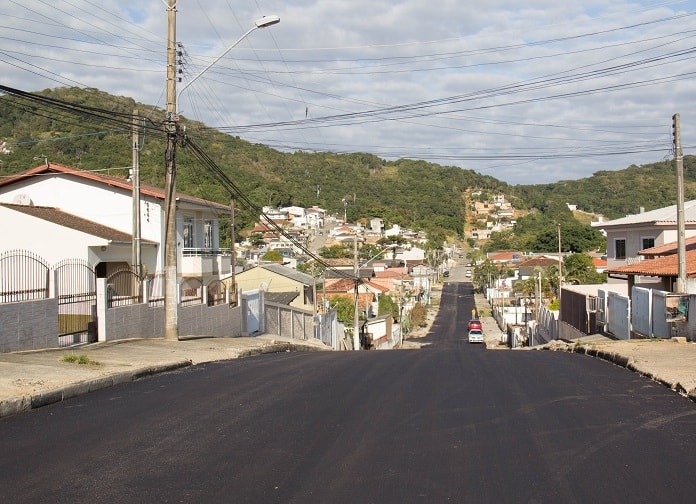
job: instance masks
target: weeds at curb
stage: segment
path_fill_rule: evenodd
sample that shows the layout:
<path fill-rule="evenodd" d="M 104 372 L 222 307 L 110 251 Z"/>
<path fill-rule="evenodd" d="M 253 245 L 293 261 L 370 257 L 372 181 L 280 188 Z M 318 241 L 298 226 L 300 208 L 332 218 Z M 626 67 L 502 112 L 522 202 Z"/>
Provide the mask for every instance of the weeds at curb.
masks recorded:
<path fill-rule="evenodd" d="M 63 356 L 62 361 L 69 363 L 74 363 L 79 365 L 100 366 L 101 364 L 97 361 L 92 360 L 87 356 L 83 354 L 78 355 L 76 354 L 67 354 Z"/>

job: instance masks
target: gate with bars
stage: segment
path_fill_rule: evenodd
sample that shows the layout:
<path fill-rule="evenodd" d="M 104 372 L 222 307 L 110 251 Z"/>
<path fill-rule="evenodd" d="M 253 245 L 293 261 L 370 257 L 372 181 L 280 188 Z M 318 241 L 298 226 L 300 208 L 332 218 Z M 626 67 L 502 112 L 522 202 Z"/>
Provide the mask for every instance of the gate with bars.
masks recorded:
<path fill-rule="evenodd" d="M 79 259 L 68 259 L 58 263 L 54 268 L 56 296 L 58 300 L 59 322 L 59 347 L 63 347 L 97 341 L 96 306 L 96 275 L 94 270 L 87 261 Z"/>

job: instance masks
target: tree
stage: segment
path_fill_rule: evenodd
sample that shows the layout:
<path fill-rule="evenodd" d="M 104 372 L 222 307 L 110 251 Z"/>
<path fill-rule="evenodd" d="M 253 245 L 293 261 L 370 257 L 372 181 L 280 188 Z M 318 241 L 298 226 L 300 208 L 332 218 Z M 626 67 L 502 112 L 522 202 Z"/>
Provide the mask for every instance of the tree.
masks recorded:
<path fill-rule="evenodd" d="M 383 295 L 379 297 L 378 306 L 378 315 L 380 316 L 387 315 L 391 314 L 397 320 L 399 316 L 399 306 L 390 295 Z"/>
<path fill-rule="evenodd" d="M 330 306 L 335 309 L 337 313 L 337 319 L 346 325 L 352 327 L 354 323 L 354 300 L 346 296 L 335 296 L 330 298 Z"/>
<path fill-rule="evenodd" d="M 353 256 L 352 250 L 345 244 L 337 244 L 329 247 L 321 247 L 319 250 L 319 255 L 324 258 L 330 259 L 341 258 L 352 258 Z"/>
<path fill-rule="evenodd" d="M 283 261 L 283 257 L 281 253 L 276 250 L 269 250 L 260 258 L 264 261 L 275 262 L 279 262 Z"/>
<path fill-rule="evenodd" d="M 426 324 L 427 318 L 427 308 L 420 303 L 416 303 L 413 307 L 410 313 L 410 317 L 409 324 L 410 328 L 417 326 L 422 326 Z"/>
<path fill-rule="evenodd" d="M 564 259 L 565 273 L 565 277 L 566 281 L 576 282 L 580 284 L 597 284 L 604 283 L 607 275 L 598 273 L 595 267 L 591 257 L 585 254 L 576 253 L 568 256 Z"/>
<path fill-rule="evenodd" d="M 314 277 L 321 277 L 323 274 L 326 267 L 324 264 L 311 260 L 311 261 L 300 263 L 298 264 L 296 269 L 301 272 L 308 274 Z"/>
<path fill-rule="evenodd" d="M 254 233 L 249 237 L 249 241 L 253 247 L 259 247 L 265 244 L 262 233 Z"/>

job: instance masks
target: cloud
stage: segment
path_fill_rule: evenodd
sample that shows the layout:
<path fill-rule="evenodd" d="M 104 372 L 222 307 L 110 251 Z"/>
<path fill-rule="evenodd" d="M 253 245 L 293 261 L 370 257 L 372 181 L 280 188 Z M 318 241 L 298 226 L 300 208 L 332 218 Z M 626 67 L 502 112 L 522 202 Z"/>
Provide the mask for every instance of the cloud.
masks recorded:
<path fill-rule="evenodd" d="M 183 114 L 247 139 L 284 150 L 328 150 L 342 152 L 370 152 L 387 159 L 414 158 L 471 169 L 513 184 L 532 184 L 587 177 L 594 172 L 659 161 L 671 154 L 671 115 L 680 111 L 685 154 L 695 147 L 696 101 L 694 46 L 696 22 L 695 1 L 603 1 L 489 0 L 483 8 L 453 0 L 370 1 L 300 0 L 244 2 L 180 0 L 177 5 L 177 40 L 183 44 L 181 87 L 217 58 L 263 15 L 279 14 L 281 24 L 252 33 L 181 93 L 180 107 Z M 62 86 L 91 87 L 165 107 L 167 14 L 164 1 L 75 1 L 25 4 L 13 1 L 0 4 L 3 43 L 0 52 L 0 72 L 2 84 L 29 91 Z"/>

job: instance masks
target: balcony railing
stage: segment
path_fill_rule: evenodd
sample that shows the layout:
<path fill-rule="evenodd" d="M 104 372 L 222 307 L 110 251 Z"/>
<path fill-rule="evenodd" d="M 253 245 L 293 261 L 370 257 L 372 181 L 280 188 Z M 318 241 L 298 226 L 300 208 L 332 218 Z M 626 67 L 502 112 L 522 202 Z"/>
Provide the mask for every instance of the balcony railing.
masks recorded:
<path fill-rule="evenodd" d="M 231 273 L 232 259 L 230 249 L 190 248 L 184 248 L 182 251 L 182 257 L 180 270 L 182 275 L 187 276 L 217 276 Z"/>

